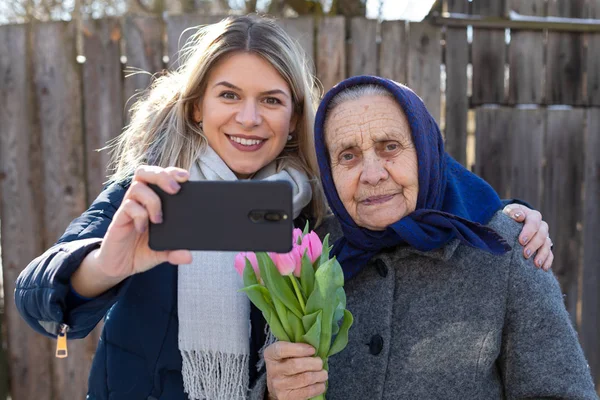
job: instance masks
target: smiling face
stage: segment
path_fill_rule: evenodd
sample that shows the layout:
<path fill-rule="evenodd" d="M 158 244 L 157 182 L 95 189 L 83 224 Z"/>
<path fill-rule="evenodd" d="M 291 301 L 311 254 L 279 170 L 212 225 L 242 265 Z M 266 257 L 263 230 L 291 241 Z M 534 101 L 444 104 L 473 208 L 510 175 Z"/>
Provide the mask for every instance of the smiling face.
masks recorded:
<path fill-rule="evenodd" d="M 325 126 L 325 139 L 330 158 L 331 169 L 336 190 L 346 210 L 358 226 L 374 230 L 382 230 L 415 210 L 419 190 L 418 177 L 417 154 L 412 140 L 410 126 L 403 111 L 392 97 L 379 95 L 366 95 L 357 99 L 344 101 L 330 111 Z"/>
<path fill-rule="evenodd" d="M 194 121 L 203 123 L 203 130 L 209 145 L 239 178 L 247 178 L 277 158 L 284 148 L 289 134 L 295 130 L 297 118 L 293 113 L 294 108 L 290 87 L 274 67 L 260 56 L 251 53 L 239 52 L 226 56 L 216 64 L 208 75 L 206 88 L 201 100 L 196 106 L 194 112 Z"/>

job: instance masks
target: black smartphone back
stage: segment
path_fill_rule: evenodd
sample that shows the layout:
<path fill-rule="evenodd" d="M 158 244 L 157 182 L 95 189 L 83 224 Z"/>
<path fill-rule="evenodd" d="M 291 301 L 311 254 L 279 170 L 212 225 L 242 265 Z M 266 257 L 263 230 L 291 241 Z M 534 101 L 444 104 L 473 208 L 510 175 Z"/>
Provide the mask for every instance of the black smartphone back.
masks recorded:
<path fill-rule="evenodd" d="M 180 191 L 174 195 L 168 194 L 155 185 L 149 185 L 158 195 L 162 201 L 163 223 L 149 225 L 149 245 L 151 249 L 160 251 L 178 249 L 228 251 L 260 251 L 289 252 L 292 247 L 293 216 L 292 209 L 292 186 L 284 181 L 193 181 L 182 183 Z"/>

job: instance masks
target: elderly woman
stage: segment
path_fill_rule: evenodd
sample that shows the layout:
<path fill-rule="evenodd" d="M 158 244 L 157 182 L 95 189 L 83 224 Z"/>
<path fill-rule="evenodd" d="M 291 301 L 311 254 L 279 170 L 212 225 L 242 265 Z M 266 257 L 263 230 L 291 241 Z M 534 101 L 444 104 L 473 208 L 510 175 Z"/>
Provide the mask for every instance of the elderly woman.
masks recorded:
<path fill-rule="evenodd" d="M 317 115 L 315 134 L 319 163 L 326 195 L 344 234 L 333 249 L 346 275 L 347 307 L 355 317 L 347 348 L 329 360 L 329 373 L 323 371 L 320 360 L 310 357 L 312 349 L 307 345 L 278 342 L 265 350 L 267 373 L 251 394 L 258 399 L 267 391 L 269 399 L 304 399 L 322 392 L 328 379 L 327 399 L 483 399 L 552 398 L 597 399 L 589 370 L 562 300 L 560 288 L 553 275 L 536 268 L 531 259 L 522 258 L 518 238 L 520 225 L 501 212 L 501 201 L 490 186 L 446 155 L 439 129 L 420 99 L 408 88 L 378 77 L 353 77 L 337 85 L 325 96 Z"/>

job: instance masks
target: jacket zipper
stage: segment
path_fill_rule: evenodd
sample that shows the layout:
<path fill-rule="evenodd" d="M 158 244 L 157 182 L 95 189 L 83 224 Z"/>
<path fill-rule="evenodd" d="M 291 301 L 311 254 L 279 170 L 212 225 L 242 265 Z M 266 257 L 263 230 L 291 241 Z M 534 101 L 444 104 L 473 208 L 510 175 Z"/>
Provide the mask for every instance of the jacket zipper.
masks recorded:
<path fill-rule="evenodd" d="M 55 353 L 56 358 L 65 358 L 68 356 L 67 345 L 67 333 L 71 327 L 64 323 L 60 325 L 60 330 L 57 335 L 57 339 L 56 354 Z"/>

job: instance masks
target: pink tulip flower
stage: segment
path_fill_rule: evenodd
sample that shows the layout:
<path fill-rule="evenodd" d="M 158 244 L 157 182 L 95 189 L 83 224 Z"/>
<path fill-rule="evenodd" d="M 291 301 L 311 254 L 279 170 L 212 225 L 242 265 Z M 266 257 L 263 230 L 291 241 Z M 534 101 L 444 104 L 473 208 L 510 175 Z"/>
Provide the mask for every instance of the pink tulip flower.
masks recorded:
<path fill-rule="evenodd" d="M 297 270 L 299 271 L 300 267 L 297 267 L 299 263 L 301 266 L 301 258 L 298 257 L 298 253 L 293 248 L 291 252 L 285 253 L 269 253 L 270 256 L 277 268 L 279 272 L 282 276 L 288 276 L 292 274 Z"/>
<path fill-rule="evenodd" d="M 246 259 L 249 260 L 253 268 L 257 278 L 260 282 L 260 273 L 257 258 L 255 253 L 251 252 L 241 252 L 236 255 L 234 264 L 235 268 L 239 275 L 243 277 L 243 272 L 245 268 L 246 264 Z"/>
<path fill-rule="evenodd" d="M 308 256 L 312 263 L 313 263 L 321 256 L 322 252 L 323 245 L 318 236 L 313 230 L 309 234 L 305 235 L 300 246 L 301 252 L 303 254 L 306 252 Z"/>
<path fill-rule="evenodd" d="M 293 245 L 295 246 L 300 244 L 303 237 L 303 233 L 301 229 L 297 228 L 296 227 L 293 231 Z"/>

